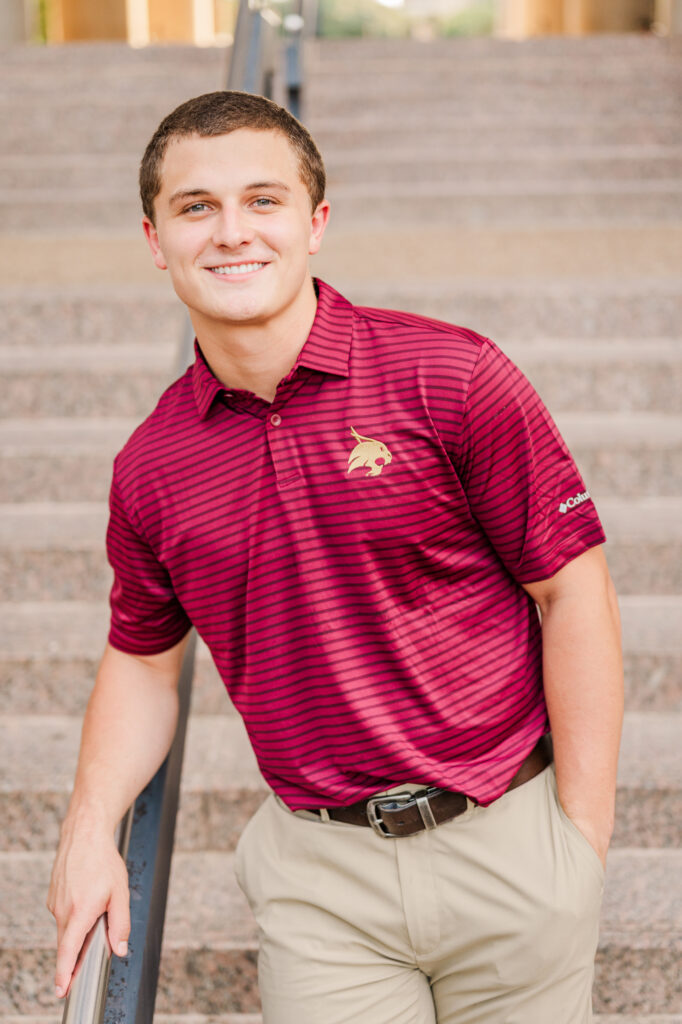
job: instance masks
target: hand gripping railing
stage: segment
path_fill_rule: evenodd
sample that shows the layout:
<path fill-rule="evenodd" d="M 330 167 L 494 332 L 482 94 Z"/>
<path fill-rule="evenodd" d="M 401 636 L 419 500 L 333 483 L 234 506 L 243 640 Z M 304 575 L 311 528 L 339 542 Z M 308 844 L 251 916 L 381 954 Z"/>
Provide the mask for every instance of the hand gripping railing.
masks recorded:
<path fill-rule="evenodd" d="M 193 633 L 185 651 L 179 686 L 179 708 L 177 729 L 168 755 L 159 770 L 131 807 L 117 829 L 118 850 L 127 862 L 131 899 L 131 930 L 126 958 L 112 958 L 107 936 L 105 917 L 101 916 L 84 941 L 64 1010 L 62 1024 L 152 1024 L 175 825 L 179 796 L 181 771 L 193 673 L 196 638 Z"/>

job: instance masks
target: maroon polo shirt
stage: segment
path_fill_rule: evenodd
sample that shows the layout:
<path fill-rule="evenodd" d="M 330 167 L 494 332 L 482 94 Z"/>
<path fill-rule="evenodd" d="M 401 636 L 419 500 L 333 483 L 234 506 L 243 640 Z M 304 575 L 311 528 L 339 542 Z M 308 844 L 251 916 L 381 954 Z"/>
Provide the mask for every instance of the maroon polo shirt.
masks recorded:
<path fill-rule="evenodd" d="M 177 643 L 193 623 L 204 639 L 235 705 L 243 717 L 264 777 L 291 808 L 342 805 L 408 780 L 463 791 L 485 805 L 499 795 L 547 725 L 541 673 L 541 636 L 535 604 L 519 584 L 549 578 L 574 557 L 605 540 L 592 500 L 556 427 L 528 381 L 491 341 L 467 329 L 399 312 L 354 307 L 330 287 L 318 281 L 318 309 L 310 335 L 271 404 L 243 391 L 225 389 L 197 350 L 196 362 L 167 391 L 115 460 L 107 550 L 115 573 L 110 642 L 124 652 L 153 655 Z"/>

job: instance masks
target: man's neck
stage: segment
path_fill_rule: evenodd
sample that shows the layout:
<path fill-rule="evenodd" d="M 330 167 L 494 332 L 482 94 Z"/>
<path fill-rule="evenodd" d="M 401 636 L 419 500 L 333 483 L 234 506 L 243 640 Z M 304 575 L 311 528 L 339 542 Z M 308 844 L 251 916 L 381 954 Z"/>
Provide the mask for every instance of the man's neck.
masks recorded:
<path fill-rule="evenodd" d="M 200 318 L 193 318 L 198 341 L 204 356 L 215 376 L 228 388 L 248 391 L 269 402 L 273 402 L 279 382 L 290 372 L 310 332 L 315 316 L 317 301 L 313 285 L 310 280 L 310 291 L 275 320 L 262 324 L 207 324 Z"/>

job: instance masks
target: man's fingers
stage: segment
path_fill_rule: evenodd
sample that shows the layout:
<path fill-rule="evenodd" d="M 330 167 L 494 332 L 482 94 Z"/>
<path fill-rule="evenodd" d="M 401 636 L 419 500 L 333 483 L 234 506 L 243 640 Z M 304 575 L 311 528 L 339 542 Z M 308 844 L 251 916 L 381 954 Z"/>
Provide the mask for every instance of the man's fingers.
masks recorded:
<path fill-rule="evenodd" d="M 58 944 L 57 953 L 57 961 L 55 977 L 55 991 L 58 998 L 63 998 L 67 993 L 77 958 L 87 934 L 97 919 L 89 920 L 82 918 L 72 917 L 63 932 Z"/>
<path fill-rule="evenodd" d="M 129 888 L 125 883 L 116 887 L 112 894 L 107 911 L 108 925 L 108 936 L 112 951 L 117 955 L 122 957 L 127 954 L 127 943 L 130 931 Z"/>

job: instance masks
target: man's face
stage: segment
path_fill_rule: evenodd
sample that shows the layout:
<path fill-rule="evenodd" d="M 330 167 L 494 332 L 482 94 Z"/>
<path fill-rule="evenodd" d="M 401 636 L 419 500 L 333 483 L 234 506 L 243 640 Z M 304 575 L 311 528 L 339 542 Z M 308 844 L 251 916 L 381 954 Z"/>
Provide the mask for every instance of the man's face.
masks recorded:
<path fill-rule="evenodd" d="M 169 144 L 162 163 L 161 188 L 155 200 L 156 227 L 145 217 L 144 228 L 157 267 L 169 270 L 176 293 L 189 308 L 197 334 L 233 324 L 268 324 L 297 304 L 309 279 L 308 256 L 319 249 L 329 210 L 325 201 L 312 213 L 308 192 L 300 177 L 297 158 L 285 136 L 278 132 L 241 129 L 226 135 L 211 137 L 190 136 L 173 139 Z"/>

